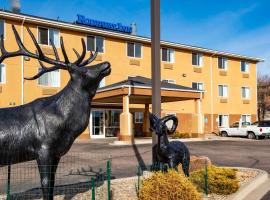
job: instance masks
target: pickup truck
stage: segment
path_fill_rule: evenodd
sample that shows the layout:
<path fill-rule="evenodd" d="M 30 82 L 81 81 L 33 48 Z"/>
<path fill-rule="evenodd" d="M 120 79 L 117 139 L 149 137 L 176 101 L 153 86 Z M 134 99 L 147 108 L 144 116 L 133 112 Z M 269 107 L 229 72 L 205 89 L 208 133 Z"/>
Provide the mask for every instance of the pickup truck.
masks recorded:
<path fill-rule="evenodd" d="M 223 137 L 232 136 L 237 136 L 246 137 L 250 139 L 258 139 L 262 137 L 266 137 L 269 138 L 270 134 L 270 127 L 267 127 L 262 124 L 258 123 L 258 124 L 251 125 L 251 123 L 247 122 L 243 122 L 239 121 L 241 122 L 237 122 L 233 123 L 230 127 L 220 127 L 219 130 L 219 135 Z"/>

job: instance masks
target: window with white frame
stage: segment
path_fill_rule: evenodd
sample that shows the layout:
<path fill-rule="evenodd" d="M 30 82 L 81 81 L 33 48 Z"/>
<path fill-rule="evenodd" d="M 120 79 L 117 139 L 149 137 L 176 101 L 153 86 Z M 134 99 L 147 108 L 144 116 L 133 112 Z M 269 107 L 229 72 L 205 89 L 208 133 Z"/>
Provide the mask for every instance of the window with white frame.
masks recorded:
<path fill-rule="evenodd" d="M 228 86 L 226 85 L 218 85 L 218 93 L 220 97 L 224 97 L 227 98 L 228 96 Z"/>
<path fill-rule="evenodd" d="M 100 82 L 98 88 L 106 87 L 105 86 L 105 78 L 103 78 Z"/>
<path fill-rule="evenodd" d="M 41 77 L 38 78 L 38 83 L 40 86 L 55 87 L 60 87 L 60 70 L 56 70 L 54 71 L 43 74 Z M 41 69 L 42 68 L 39 68 L 39 72 Z"/>
<path fill-rule="evenodd" d="M 204 90 L 204 84 L 202 83 L 196 82 L 192 82 L 192 88 L 198 90 Z"/>
<path fill-rule="evenodd" d="M 5 37 L 5 21 L 2 19 L 0 19 L 0 37 L 2 34 L 4 39 Z"/>
<path fill-rule="evenodd" d="M 227 70 L 228 63 L 228 59 L 224 57 L 218 57 L 218 68 L 220 69 Z"/>
<path fill-rule="evenodd" d="M 203 55 L 200 53 L 192 53 L 192 65 L 199 66 L 203 66 Z"/>
<path fill-rule="evenodd" d="M 250 88 L 248 87 L 243 87 L 241 88 L 242 98 L 246 99 L 250 99 Z"/>
<path fill-rule="evenodd" d="M 0 83 L 5 83 L 6 79 L 5 81 L 6 75 L 6 69 L 4 64 L 0 64 Z"/>
<path fill-rule="evenodd" d="M 246 124 L 246 122 L 251 123 L 251 115 L 247 115 L 245 114 L 241 116 L 242 120 L 242 123 Z"/>
<path fill-rule="evenodd" d="M 102 53 L 104 53 L 104 39 L 103 37 L 95 36 L 87 36 L 87 50 L 90 51 L 96 51 L 97 48 L 97 52 Z"/>
<path fill-rule="evenodd" d="M 241 61 L 240 64 L 241 62 L 240 66 L 241 64 L 241 72 L 249 72 L 249 63 L 246 61 Z"/>
<path fill-rule="evenodd" d="M 165 79 L 163 80 L 162 81 L 162 82 L 174 84 L 176 83 L 176 81 L 171 79 Z"/>
<path fill-rule="evenodd" d="M 141 58 L 141 54 L 142 46 L 140 43 L 137 43 L 127 42 L 127 56 L 137 58 Z"/>
<path fill-rule="evenodd" d="M 38 27 L 38 43 L 40 44 L 53 46 L 51 45 L 53 44 L 57 47 L 61 46 L 60 45 L 60 39 L 59 30 L 55 29 L 49 28 Z"/>
<path fill-rule="evenodd" d="M 174 61 L 174 50 L 172 49 L 166 48 L 162 48 L 162 61 L 173 63 Z"/>
<path fill-rule="evenodd" d="M 229 115 L 219 115 L 218 118 L 218 126 L 221 127 L 229 127 Z"/>
<path fill-rule="evenodd" d="M 144 115 L 144 113 L 142 112 L 135 112 L 135 123 L 143 123 Z"/>

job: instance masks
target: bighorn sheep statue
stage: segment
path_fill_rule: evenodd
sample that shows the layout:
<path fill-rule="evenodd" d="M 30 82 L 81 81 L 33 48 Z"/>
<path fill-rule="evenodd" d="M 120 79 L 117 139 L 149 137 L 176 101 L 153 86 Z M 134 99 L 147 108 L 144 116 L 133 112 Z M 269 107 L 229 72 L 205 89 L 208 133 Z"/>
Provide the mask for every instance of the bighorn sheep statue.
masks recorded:
<path fill-rule="evenodd" d="M 39 78 L 45 73 L 60 69 L 69 71 L 70 76 L 70 80 L 63 90 L 53 96 L 37 99 L 27 104 L 17 107 L 0 109 L 0 166 L 3 166 L 31 160 L 36 160 L 38 165 L 40 175 L 43 194 L 43 199 L 48 200 L 52 200 L 54 187 L 55 174 L 60 158 L 69 151 L 74 141 L 88 126 L 91 106 L 91 101 L 95 94 L 101 80 L 111 72 L 110 63 L 105 62 L 91 66 L 87 66 L 93 61 L 97 55 L 97 51 L 90 54 L 89 58 L 85 59 L 86 53 L 86 45 L 82 38 L 82 52 L 81 56 L 75 49 L 73 49 L 78 59 L 74 62 L 70 62 L 65 49 L 62 37 L 59 39 L 64 61 L 60 60 L 58 53 L 54 44 L 51 42 L 53 50 L 55 55 L 55 59 L 48 57 L 43 53 L 41 48 L 29 28 L 27 30 L 34 43 L 37 50 L 36 54 L 31 52 L 25 48 L 15 27 L 11 25 L 19 48 L 19 50 L 13 52 L 9 52 L 5 49 L 4 44 L 3 35 L 1 38 L 1 49 L 0 64 L 5 58 L 20 56 L 27 56 L 38 60 L 42 69 L 33 77 L 24 79 L 31 80 Z M 46 67 L 42 62 L 52 65 L 51 67 Z"/>
<path fill-rule="evenodd" d="M 169 142 L 168 138 L 168 134 L 172 134 L 176 130 L 178 123 L 176 116 L 172 115 L 165 116 L 165 117 L 160 119 L 156 116 L 152 114 L 150 114 L 150 129 L 151 131 L 156 133 L 158 137 L 158 142 L 157 147 L 156 145 L 154 149 L 157 153 L 157 161 L 163 164 L 168 164 L 169 168 L 177 168 L 177 167 L 181 162 L 183 171 L 186 176 L 189 176 L 189 172 L 190 154 L 188 149 L 185 144 L 179 141 L 175 141 Z M 173 125 L 171 129 L 167 128 L 166 122 L 173 120 Z"/>

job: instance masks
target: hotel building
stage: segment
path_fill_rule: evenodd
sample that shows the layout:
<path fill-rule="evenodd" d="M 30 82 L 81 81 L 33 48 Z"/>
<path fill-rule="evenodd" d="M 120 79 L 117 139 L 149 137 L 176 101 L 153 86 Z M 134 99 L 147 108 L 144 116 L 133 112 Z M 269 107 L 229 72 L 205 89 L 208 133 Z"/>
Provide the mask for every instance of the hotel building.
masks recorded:
<path fill-rule="evenodd" d="M 33 52 L 37 51 L 25 27 L 29 27 L 34 34 L 44 53 L 49 56 L 55 56 L 50 42 L 53 42 L 58 49 L 60 45 L 60 36 L 63 37 L 68 56 L 71 60 L 75 60 L 76 56 L 72 50 L 74 47 L 79 53 L 82 49 L 80 39 L 84 38 L 87 45 L 88 55 L 97 48 L 99 53 L 93 64 L 104 61 L 110 61 L 112 68 L 112 74 L 101 81 L 100 87 L 92 103 L 92 110 L 89 119 L 89 126 L 80 137 L 80 139 L 112 137 L 118 136 L 120 140 L 129 140 L 135 136 L 150 136 L 148 119 L 151 108 L 151 42 L 149 38 L 138 36 L 131 33 L 131 28 L 120 25 L 90 20 L 80 15 L 76 16 L 77 21 L 72 23 L 4 11 L 0 11 L 0 31 L 4 36 L 4 40 L 7 50 L 13 51 L 18 48 L 11 26 L 14 24 L 25 46 Z M 161 41 L 161 70 L 162 86 L 161 90 L 162 100 L 162 115 L 175 114 L 179 119 L 178 131 L 190 133 L 194 137 L 201 137 L 206 133 L 217 132 L 219 126 L 226 126 L 241 119 L 245 121 L 255 121 L 257 117 L 257 87 L 256 78 L 257 64 L 261 59 L 242 55 L 165 41 Z M 40 68 L 38 61 L 27 57 L 16 57 L 5 60 L 0 66 L 0 108 L 23 105 L 30 102 L 37 98 L 49 96 L 59 92 L 67 83 L 70 75 L 65 71 L 60 70 L 48 73 L 33 81 L 26 81 L 22 77 L 30 77 L 37 73 Z"/>

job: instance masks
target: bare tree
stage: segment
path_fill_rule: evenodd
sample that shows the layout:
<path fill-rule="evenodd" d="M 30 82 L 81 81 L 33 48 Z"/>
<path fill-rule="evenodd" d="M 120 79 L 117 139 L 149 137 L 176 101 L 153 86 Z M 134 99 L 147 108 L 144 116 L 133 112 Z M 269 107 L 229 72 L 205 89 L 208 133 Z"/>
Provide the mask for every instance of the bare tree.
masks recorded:
<path fill-rule="evenodd" d="M 257 109 L 258 119 L 259 121 L 264 120 L 267 108 L 270 106 L 270 75 L 265 75 L 259 74 L 257 78 Z"/>

